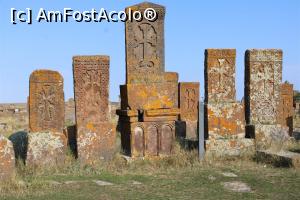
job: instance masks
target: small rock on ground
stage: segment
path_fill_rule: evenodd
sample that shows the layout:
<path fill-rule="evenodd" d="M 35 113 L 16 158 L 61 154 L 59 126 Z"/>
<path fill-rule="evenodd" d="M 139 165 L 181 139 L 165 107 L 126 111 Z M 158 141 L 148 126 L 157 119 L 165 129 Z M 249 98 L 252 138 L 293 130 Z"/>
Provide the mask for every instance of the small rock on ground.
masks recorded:
<path fill-rule="evenodd" d="M 114 184 L 109 182 L 98 180 L 94 180 L 93 182 L 100 186 L 110 186 Z"/>
<path fill-rule="evenodd" d="M 211 175 L 209 175 L 208 178 L 211 182 L 212 181 L 216 180 L 216 177 L 215 177 Z"/>
<path fill-rule="evenodd" d="M 237 175 L 231 172 L 222 172 L 224 173 L 220 173 L 225 177 L 230 177 L 234 178 L 235 177 L 239 177 Z"/>
<path fill-rule="evenodd" d="M 135 185 L 141 185 L 142 183 L 137 181 L 133 181 L 132 184 Z"/>
<path fill-rule="evenodd" d="M 222 183 L 225 189 L 235 192 L 251 192 L 251 188 L 245 183 L 238 181 L 234 181 L 232 182 L 224 182 Z"/>

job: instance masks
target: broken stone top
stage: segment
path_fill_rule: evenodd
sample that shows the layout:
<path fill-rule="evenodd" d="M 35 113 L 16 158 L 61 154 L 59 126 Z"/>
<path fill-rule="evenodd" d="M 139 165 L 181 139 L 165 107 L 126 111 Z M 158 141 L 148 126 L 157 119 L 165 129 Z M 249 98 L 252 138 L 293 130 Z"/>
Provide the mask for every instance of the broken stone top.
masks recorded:
<path fill-rule="evenodd" d="M 267 61 L 282 61 L 282 55 L 283 53 L 281 49 L 250 49 L 246 51 L 246 55 L 250 55 L 245 57 L 248 59 L 249 59 L 250 63 L 252 61 L 258 61 L 262 62 Z"/>
<path fill-rule="evenodd" d="M 35 70 L 30 76 L 30 82 L 37 83 L 63 83 L 63 77 L 58 73 L 60 72 L 49 70 Z"/>
<path fill-rule="evenodd" d="M 150 8 L 155 10 L 157 14 L 156 20 L 152 21 L 147 20 L 143 16 L 143 20 L 139 21 L 131 20 L 133 21 L 127 21 L 125 25 L 126 35 L 126 79 L 128 84 L 128 77 L 131 76 L 131 81 L 133 75 L 137 77 L 142 76 L 146 76 L 150 74 L 159 74 L 164 72 L 164 23 L 165 7 L 147 2 L 139 4 L 126 8 L 126 12 L 140 11 L 144 15 L 145 9 Z"/>
<path fill-rule="evenodd" d="M 205 52 L 205 99 L 206 102 L 228 102 L 235 101 L 236 96 L 235 83 L 235 63 L 236 49 L 206 49 Z"/>

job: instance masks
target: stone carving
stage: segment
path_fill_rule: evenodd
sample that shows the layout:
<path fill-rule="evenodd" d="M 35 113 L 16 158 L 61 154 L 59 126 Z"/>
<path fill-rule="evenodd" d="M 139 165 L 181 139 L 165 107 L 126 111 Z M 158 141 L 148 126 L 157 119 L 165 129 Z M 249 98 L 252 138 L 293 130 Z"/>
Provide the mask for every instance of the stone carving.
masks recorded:
<path fill-rule="evenodd" d="M 28 100 L 29 112 L 29 123 L 30 133 L 28 133 L 28 145 L 26 165 L 37 167 L 47 167 L 61 165 L 64 163 L 67 147 L 66 137 L 63 133 L 65 115 L 64 111 L 65 105 L 63 87 L 63 79 L 59 72 L 47 70 L 35 70 L 30 77 L 30 92 Z"/>
<path fill-rule="evenodd" d="M 255 49 L 251 50 L 246 50 L 246 60 L 245 83 L 245 102 L 247 106 L 246 116 L 247 124 L 276 124 L 277 117 L 278 113 L 278 108 L 280 100 L 280 87 L 282 76 L 282 51 L 274 49 L 266 50 L 258 50 Z"/>
<path fill-rule="evenodd" d="M 235 101 L 236 90 L 235 89 L 235 59 L 236 53 L 235 49 L 205 49 L 205 79 L 206 87 L 205 85 L 206 94 L 205 99 L 206 97 L 206 102 L 229 101 Z"/>
<path fill-rule="evenodd" d="M 125 126 L 129 124 L 124 123 L 121 125 L 126 125 L 121 128 L 124 130 L 128 128 L 127 132 L 131 132 L 133 134 L 122 134 L 122 147 L 127 146 L 126 151 L 127 149 L 132 157 L 141 157 L 146 156 L 144 157 L 162 156 L 166 156 L 171 154 L 173 149 L 173 144 L 175 136 L 175 121 L 162 121 L 160 122 L 138 122 L 130 123 L 127 127 Z"/>
<path fill-rule="evenodd" d="M 183 121 L 188 120 L 193 121 L 198 120 L 199 110 L 198 111 L 199 97 L 199 87 L 200 87 L 199 83 L 192 83 L 184 82 L 180 82 L 179 85 L 179 90 L 180 118 Z"/>
<path fill-rule="evenodd" d="M 183 137 L 187 139 L 192 139 L 197 140 L 198 136 L 198 127 L 199 105 L 199 93 L 200 87 L 199 83 L 185 82 L 180 82 L 179 85 L 179 99 L 180 115 L 179 119 L 181 120 L 176 123 L 177 132 L 177 136 Z"/>
<path fill-rule="evenodd" d="M 29 107 L 29 123 L 30 131 L 33 132 L 46 131 L 63 132 L 64 124 L 64 100 L 63 83 L 63 79 L 61 75 L 57 72 L 48 70 L 37 70 L 32 73 L 30 77 L 30 84 Z"/>
<path fill-rule="evenodd" d="M 126 79 L 128 84 L 128 78 L 129 74 L 136 74 L 138 78 L 139 74 L 145 75 L 150 73 L 154 73 L 156 74 L 164 71 L 164 23 L 163 25 L 164 20 L 165 8 L 162 6 L 150 3 L 143 3 L 127 8 L 126 11 L 130 8 L 134 10 L 138 10 L 143 13 L 147 8 L 152 8 L 156 10 L 158 14 L 158 16 L 156 20 L 150 23 L 146 18 L 139 22 L 137 21 L 128 21 L 125 23 L 126 35 L 126 62 L 127 70 Z"/>
<path fill-rule="evenodd" d="M 116 132 L 113 125 L 109 121 L 109 56 L 75 56 L 73 59 L 73 66 L 75 94 L 75 106 L 77 130 L 77 137 L 78 157 L 82 164 L 93 164 L 101 159 L 110 159 L 114 152 L 114 148 Z"/>
<path fill-rule="evenodd" d="M 285 135 L 288 129 L 283 127 L 278 123 L 280 109 L 282 72 L 282 51 L 278 49 L 252 49 L 246 51 L 245 56 L 245 91 L 246 123 L 247 121 L 246 131 L 247 137 L 255 137 L 255 144 L 257 149 L 265 149 L 270 147 L 271 143 L 267 141 L 271 141 L 274 133 L 281 132 Z"/>
<path fill-rule="evenodd" d="M 213 154 L 220 155 L 229 155 L 233 154 L 240 155 L 240 152 L 244 151 L 248 151 L 248 149 L 253 149 L 254 142 L 245 140 L 245 125 L 244 104 L 236 101 L 235 76 L 235 65 L 236 49 L 207 49 L 205 52 L 205 95 L 204 114 L 204 118 L 206 145 L 206 153 L 209 155 Z M 222 154 L 218 149 L 223 150 Z M 236 154 L 237 149 L 239 149 Z"/>
<path fill-rule="evenodd" d="M 157 20 L 151 22 L 145 19 L 139 22 L 135 21 L 127 21 L 125 25 L 126 33 L 126 84 L 120 86 L 121 102 L 121 109 L 117 111 L 119 118 L 122 145 L 123 151 L 133 157 L 170 155 L 175 133 L 174 124 L 178 117 L 179 112 L 178 105 L 178 73 L 165 72 L 164 67 L 164 22 L 165 8 L 162 6 L 146 2 L 126 8 L 126 13 L 130 9 L 144 12 L 147 8 L 151 8 L 155 9 L 158 15 Z M 161 125 L 171 124 L 169 128 Z"/>
<path fill-rule="evenodd" d="M 293 85 L 288 83 L 285 83 L 281 84 L 281 101 L 279 106 L 278 117 L 278 123 L 282 125 L 282 126 L 286 126 L 289 127 L 289 134 L 292 135 L 293 131 L 293 118 L 294 114 L 293 99 L 294 93 L 293 89 Z"/>

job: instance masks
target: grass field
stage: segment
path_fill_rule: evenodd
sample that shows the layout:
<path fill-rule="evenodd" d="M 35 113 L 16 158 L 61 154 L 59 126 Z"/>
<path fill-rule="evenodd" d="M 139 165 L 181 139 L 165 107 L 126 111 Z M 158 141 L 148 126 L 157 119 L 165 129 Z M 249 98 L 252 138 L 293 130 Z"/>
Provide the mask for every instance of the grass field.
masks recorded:
<path fill-rule="evenodd" d="M 0 199 L 41 199 L 45 200 L 70 199 L 74 200 L 79 199 L 172 199 L 281 199 L 300 199 L 300 170 L 291 168 L 275 168 L 271 166 L 254 162 L 251 158 L 247 158 L 227 160 L 214 160 L 198 162 L 196 152 L 188 153 L 182 151 L 175 156 L 159 160 L 140 160 L 128 163 L 118 155 L 111 163 L 104 163 L 94 168 L 89 167 L 81 168 L 76 161 L 72 161 L 63 168 L 57 169 L 29 169 L 19 165 L 16 178 L 11 182 L 0 184 Z M 224 183 L 238 181 L 247 184 L 251 189 L 251 191 L 243 192 L 236 192 L 224 187 Z M 111 183 L 112 185 L 101 186 L 96 184 L 95 181 L 103 181 Z M 229 172 L 233 173 L 236 177 L 222 175 Z"/>

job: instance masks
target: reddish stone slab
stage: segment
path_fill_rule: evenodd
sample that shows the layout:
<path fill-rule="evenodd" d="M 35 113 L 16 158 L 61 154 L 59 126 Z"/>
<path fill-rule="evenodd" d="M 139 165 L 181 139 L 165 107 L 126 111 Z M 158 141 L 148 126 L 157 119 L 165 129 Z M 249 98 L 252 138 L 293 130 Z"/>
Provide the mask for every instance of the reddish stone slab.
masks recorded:
<path fill-rule="evenodd" d="M 92 164 L 96 161 L 103 158 L 108 160 L 113 154 L 116 134 L 112 124 L 108 122 L 109 118 L 109 56 L 75 56 L 73 59 L 74 87 L 75 95 L 75 105 L 76 115 L 77 133 L 78 157 L 83 163 Z"/>
<path fill-rule="evenodd" d="M 63 132 L 64 124 L 64 100 L 63 83 L 63 79 L 61 75 L 56 71 L 44 70 L 36 70 L 31 74 L 30 79 L 29 109 L 29 127 L 31 132 L 49 131 L 58 132 Z"/>
<path fill-rule="evenodd" d="M 197 83 L 180 82 L 179 85 L 179 98 L 180 116 L 180 120 L 185 121 L 198 121 L 199 111 L 199 89 L 200 85 L 197 81 Z"/>
<path fill-rule="evenodd" d="M 146 76 L 150 74 L 158 74 L 164 71 L 164 25 L 165 7 L 151 3 L 145 2 L 140 4 L 139 4 L 126 8 L 126 13 L 129 13 L 130 10 L 135 11 L 140 11 L 143 13 L 147 8 L 151 8 L 155 10 L 157 14 L 157 19 L 154 21 L 149 21 L 144 18 L 139 22 L 135 20 L 129 21 L 131 20 L 126 21 L 125 26 L 126 50 L 126 83 L 132 82 L 132 77 L 135 76 L 139 79 L 138 77 L 142 76 Z"/>
<path fill-rule="evenodd" d="M 155 122 L 148 122 L 122 123 L 122 129 L 127 131 L 122 131 L 122 143 L 123 149 L 125 146 L 125 152 L 129 153 L 133 157 L 144 157 L 142 156 L 151 157 L 169 155 L 171 155 L 173 147 L 173 143 L 175 138 L 175 121 L 157 121 Z"/>
<path fill-rule="evenodd" d="M 282 83 L 284 84 L 281 84 L 281 99 L 279 107 L 278 121 L 282 126 L 286 126 L 289 127 L 289 134 L 292 135 L 293 131 L 293 118 L 294 114 L 293 99 L 294 93 L 293 88 L 293 84 L 286 83 Z"/>
<path fill-rule="evenodd" d="M 235 81 L 235 65 L 236 49 L 206 49 L 205 52 L 205 102 L 230 102 L 235 101 L 236 96 Z"/>
<path fill-rule="evenodd" d="M 247 124 L 276 124 L 278 116 L 278 108 L 280 101 L 281 93 L 280 86 L 282 79 L 282 51 L 279 49 L 252 49 L 246 51 L 245 56 L 245 93 L 246 115 Z"/>

